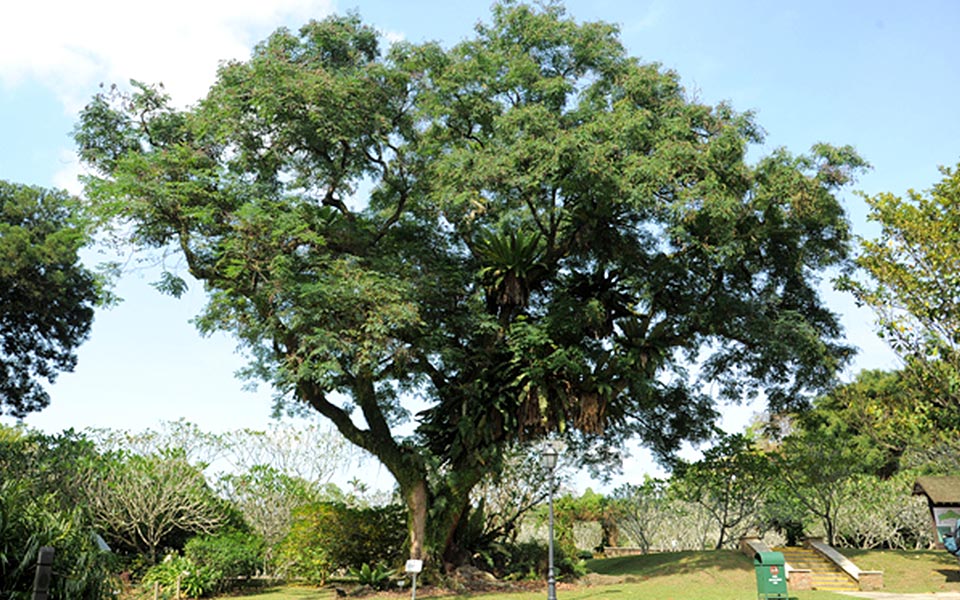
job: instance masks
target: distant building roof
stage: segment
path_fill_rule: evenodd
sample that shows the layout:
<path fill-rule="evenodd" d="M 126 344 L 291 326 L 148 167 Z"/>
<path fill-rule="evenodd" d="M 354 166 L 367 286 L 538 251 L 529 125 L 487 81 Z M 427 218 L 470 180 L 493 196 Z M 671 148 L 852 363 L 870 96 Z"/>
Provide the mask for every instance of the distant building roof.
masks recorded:
<path fill-rule="evenodd" d="M 913 490 L 914 495 L 926 495 L 931 506 L 947 505 L 960 506 L 960 476 L 923 476 L 916 479 Z"/>

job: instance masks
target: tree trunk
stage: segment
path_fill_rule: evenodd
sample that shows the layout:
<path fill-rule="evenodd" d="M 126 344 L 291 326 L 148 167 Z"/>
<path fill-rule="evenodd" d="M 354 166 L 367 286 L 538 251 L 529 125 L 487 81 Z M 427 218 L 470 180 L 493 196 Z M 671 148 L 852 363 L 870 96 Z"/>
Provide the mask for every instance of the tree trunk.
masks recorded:
<path fill-rule="evenodd" d="M 426 482 L 422 480 L 412 485 L 410 489 L 403 494 L 408 510 L 408 529 L 410 537 L 410 558 L 420 560 L 424 559 L 424 549 L 426 541 L 426 532 L 429 497 Z"/>
<path fill-rule="evenodd" d="M 430 491 L 425 476 L 399 478 L 401 493 L 408 510 L 408 529 L 410 536 L 410 557 L 423 560 L 440 559 L 444 570 L 449 571 L 462 564 L 462 551 L 457 542 L 457 532 L 465 514 L 469 511 L 469 503 L 470 493 L 481 477 L 479 471 L 463 473 L 453 469 L 454 474 L 438 485 L 438 490 Z M 442 506 L 434 503 L 435 498 L 442 498 Z"/>
<path fill-rule="evenodd" d="M 721 524 L 719 538 L 715 546 L 715 550 L 721 550 L 726 540 L 726 527 Z"/>
<path fill-rule="evenodd" d="M 298 390 L 303 398 L 321 414 L 330 419 L 345 438 L 378 458 L 395 479 L 408 511 L 408 531 L 410 535 L 410 558 L 422 560 L 441 557 L 447 562 L 456 555 L 455 534 L 461 518 L 468 508 L 470 493 L 488 470 L 481 463 L 457 464 L 446 466 L 443 474 L 429 473 L 439 480 L 435 490 L 429 487 L 427 461 L 416 448 L 398 444 L 393 438 L 387 421 L 380 409 L 372 379 L 358 377 L 354 389 L 354 396 L 369 426 L 367 430 L 360 429 L 343 409 L 329 402 L 320 388 L 308 381 L 301 381 Z M 443 498 L 443 507 L 432 506 L 436 498 Z"/>

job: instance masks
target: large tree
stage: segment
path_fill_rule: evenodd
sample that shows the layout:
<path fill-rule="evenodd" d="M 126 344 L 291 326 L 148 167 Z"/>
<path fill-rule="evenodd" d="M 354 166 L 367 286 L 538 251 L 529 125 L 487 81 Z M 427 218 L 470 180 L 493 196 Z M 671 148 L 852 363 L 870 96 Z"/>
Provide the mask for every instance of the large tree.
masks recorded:
<path fill-rule="evenodd" d="M 209 290 L 209 303 L 198 321 L 202 331 L 232 331 L 254 359 L 249 374 L 273 382 L 282 400 L 312 407 L 331 420 L 347 439 L 376 456 L 394 476 L 410 512 L 411 553 L 458 558 L 456 533 L 476 483 L 501 466 L 501 447 L 518 440 L 563 436 L 573 452 L 590 460 L 606 460 L 626 438 L 637 437 L 664 457 L 683 441 L 708 437 L 717 411 L 703 381 L 729 400 L 763 389 L 773 403 L 782 404 L 824 387 L 851 351 L 840 342 L 838 321 L 817 296 L 817 273 L 847 257 L 848 227 L 835 193 L 863 163 L 851 149 L 817 145 L 809 157 L 778 151 L 748 166 L 744 152 L 761 137 L 750 115 L 698 103 L 685 93 L 676 74 L 627 56 L 614 25 L 573 22 L 555 3 L 537 8 L 505 1 L 471 39 L 454 46 L 396 44 L 384 55 L 374 30 L 352 15 L 308 23 L 297 33 L 281 29 L 256 47 L 249 61 L 226 63 L 207 96 L 191 109 L 176 110 L 158 88 L 137 84 L 131 94 L 107 90 L 85 109 L 76 133 L 82 157 L 95 173 L 87 181 L 87 194 L 138 246 L 182 253 L 190 272 Z M 396 425 L 411 418 L 404 400 L 415 397 L 427 403 L 410 435 L 396 434 Z M 180 287 L 175 272 L 164 280 L 173 292 Z"/>
<path fill-rule="evenodd" d="M 64 192 L 0 181 L 0 413 L 20 417 L 48 406 L 50 398 L 41 381 L 53 382 L 59 372 L 72 370 L 76 363 L 75 349 L 87 338 L 93 319 L 94 307 L 100 297 L 97 277 L 80 263 L 78 252 L 88 238 L 77 199 Z"/>

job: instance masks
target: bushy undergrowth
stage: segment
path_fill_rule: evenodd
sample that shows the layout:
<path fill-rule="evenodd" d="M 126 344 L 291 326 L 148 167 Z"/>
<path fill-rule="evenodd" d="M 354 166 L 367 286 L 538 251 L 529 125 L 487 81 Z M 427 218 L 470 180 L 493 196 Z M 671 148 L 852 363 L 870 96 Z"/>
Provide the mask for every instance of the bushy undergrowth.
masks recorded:
<path fill-rule="evenodd" d="M 0 598 L 7 600 L 26 600 L 33 597 L 32 592 L 37 560 L 42 546 L 54 547 L 54 568 L 58 576 L 51 579 L 50 597 L 84 600 L 97 600 L 110 597 L 116 585 L 112 576 L 112 556 L 98 547 L 89 519 L 79 507 L 65 508 L 54 494 L 32 495 L 23 483 L 9 480 L 0 482 Z"/>
<path fill-rule="evenodd" d="M 175 554 L 170 554 L 162 562 L 148 569 L 142 580 L 143 586 L 148 589 L 156 586 L 163 599 L 184 597 L 193 598 L 199 598 L 211 595 L 217 590 L 221 577 L 213 568 L 199 566 L 189 559 Z"/>
<path fill-rule="evenodd" d="M 289 577 L 301 578 L 312 583 L 323 584 L 335 571 L 361 567 L 365 564 L 394 564 L 400 561 L 406 546 L 405 511 L 400 505 L 374 508 L 356 508 L 333 502 L 322 502 L 309 505 L 297 511 L 290 533 L 279 546 L 276 556 L 278 571 Z"/>
<path fill-rule="evenodd" d="M 490 571 L 499 578 L 506 580 L 538 580 L 546 577 L 548 569 L 548 546 L 538 542 L 523 542 L 521 543 L 495 543 L 476 553 L 473 557 L 477 567 Z M 578 578 L 586 573 L 585 563 L 575 555 L 571 556 L 558 546 L 555 550 L 554 560 L 555 576 L 558 580 Z"/>
<path fill-rule="evenodd" d="M 149 568 L 142 578 L 143 585 L 150 590 L 156 585 L 165 598 L 179 595 L 194 598 L 199 598 L 224 592 L 234 587 L 239 579 L 256 575 L 262 562 L 263 543 L 257 536 L 239 531 L 225 531 L 216 534 L 197 536 L 187 542 L 183 555 L 170 554 L 160 563 Z"/>
<path fill-rule="evenodd" d="M 256 535 L 239 531 L 226 531 L 211 535 L 197 536 L 188 541 L 184 549 L 184 556 L 197 565 L 215 570 L 225 580 L 254 576 L 261 570 L 264 547 L 263 540 Z"/>

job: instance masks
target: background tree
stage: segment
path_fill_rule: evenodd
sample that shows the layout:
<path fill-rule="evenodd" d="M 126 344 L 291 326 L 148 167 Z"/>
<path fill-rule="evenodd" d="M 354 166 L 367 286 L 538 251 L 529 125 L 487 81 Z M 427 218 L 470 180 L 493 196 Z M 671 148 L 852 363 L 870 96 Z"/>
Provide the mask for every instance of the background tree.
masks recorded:
<path fill-rule="evenodd" d="M 120 453 L 105 457 L 99 464 L 89 471 L 88 502 L 96 523 L 103 528 L 105 535 L 119 548 L 135 551 L 146 556 L 151 564 L 157 563 L 158 552 L 173 534 L 211 533 L 227 522 L 224 509 L 207 484 L 200 469 L 188 463 L 183 454 L 170 449 L 166 452 L 147 455 Z"/>
<path fill-rule="evenodd" d="M 474 542 L 464 545 L 474 551 L 493 542 L 516 543 L 522 520 L 545 502 L 550 491 L 550 475 L 542 466 L 539 448 L 523 444 L 505 449 L 502 469 L 497 473 L 492 473 L 486 477 L 474 488 L 472 498 L 472 511 L 480 515 L 480 528 Z M 554 484 L 558 490 L 569 482 L 571 474 L 561 463 L 554 473 Z"/>
<path fill-rule="evenodd" d="M 202 473 L 208 484 L 237 511 L 244 521 L 264 541 L 263 570 L 269 569 L 274 548 L 290 532 L 293 512 L 299 507 L 323 500 L 346 501 L 345 494 L 334 485 L 326 483 L 340 470 L 344 470 L 356 454 L 335 430 L 310 420 L 275 421 L 264 430 L 243 429 L 216 434 L 203 431 L 194 424 L 179 420 L 141 431 L 98 429 L 88 433 L 104 454 L 170 457 L 172 453 Z"/>
<path fill-rule="evenodd" d="M 859 372 L 853 382 L 839 386 L 815 402 L 815 411 L 834 421 L 843 423 L 844 430 L 857 446 L 861 454 L 859 462 L 865 465 L 865 470 L 883 478 L 890 478 L 903 468 L 902 456 L 911 454 L 911 449 L 933 448 L 943 436 L 944 414 L 922 399 L 923 394 L 911 384 L 913 378 L 900 372 L 868 371 Z"/>
<path fill-rule="evenodd" d="M 903 456 L 902 463 L 904 467 L 913 471 L 918 474 L 937 475 L 954 475 L 960 471 L 960 439 L 955 431 L 946 430 L 940 432 L 936 438 L 921 446 L 910 446 Z"/>
<path fill-rule="evenodd" d="M 215 442 L 220 470 L 211 478 L 219 495 L 232 503 L 247 523 L 265 541 L 264 564 L 267 569 L 272 562 L 276 547 L 292 530 L 295 512 L 302 507 L 322 501 L 350 501 L 341 490 L 328 482 L 339 472 L 346 472 L 348 465 L 356 460 L 357 452 L 334 430 L 312 421 L 273 422 L 263 431 L 248 429 L 226 432 L 217 436 Z"/>
<path fill-rule="evenodd" d="M 705 452 L 702 459 L 693 463 L 680 463 L 675 471 L 674 485 L 680 497 L 703 506 L 715 521 L 719 532 L 715 548 L 720 549 L 749 530 L 757 527 L 764 498 L 771 480 L 771 463 L 767 455 L 757 449 L 752 440 L 740 434 L 727 435 Z"/>
<path fill-rule="evenodd" d="M 301 508 L 321 501 L 331 499 L 322 486 L 284 473 L 269 465 L 257 465 L 243 472 L 224 474 L 217 482 L 217 491 L 224 498 L 230 501 L 246 522 L 264 541 L 264 572 L 269 568 L 277 545 L 287 537 L 294 525 L 294 516 Z"/>
<path fill-rule="evenodd" d="M 869 474 L 855 475 L 842 485 L 848 485 L 852 490 L 838 513 L 836 530 L 839 544 L 846 547 L 869 549 L 883 548 L 905 550 L 920 550 L 934 547 L 935 539 L 931 528 L 929 509 L 924 498 L 912 495 L 915 473 L 904 472 L 885 479 Z"/>
<path fill-rule="evenodd" d="M 618 532 L 638 546 L 645 555 L 650 551 L 654 540 L 659 539 L 667 524 L 665 517 L 668 501 L 667 482 L 645 476 L 642 484 L 627 484 L 614 490 L 611 500 L 611 516 L 617 527 Z"/>
<path fill-rule="evenodd" d="M 175 449 L 188 464 L 206 467 L 218 462 L 224 453 L 221 435 L 203 431 L 197 424 L 181 420 L 163 422 L 156 428 L 149 428 L 138 431 L 98 428 L 86 430 L 85 436 L 94 441 L 101 454 L 124 453 L 143 456 L 161 454 Z"/>
<path fill-rule="evenodd" d="M 334 429 L 315 420 L 296 420 L 292 421 L 275 421 L 263 430 L 246 429 L 226 432 L 217 436 L 218 457 L 229 466 L 229 470 L 234 473 L 244 473 L 264 467 L 290 478 L 295 478 L 316 486 L 327 484 L 337 473 L 347 473 L 362 460 L 356 447 L 352 446 Z"/>
<path fill-rule="evenodd" d="M 729 400 L 763 388 L 777 405 L 827 385 L 848 354 L 836 319 L 817 297 L 816 273 L 846 258 L 849 231 L 835 193 L 863 163 L 851 149 L 819 145 L 800 158 L 780 150 L 750 166 L 743 160 L 748 145 L 761 139 L 750 116 L 689 100 L 675 75 L 627 56 L 612 25 L 573 22 L 556 3 L 536 8 L 508 1 L 494 6 L 491 24 L 477 26 L 476 36 L 451 48 L 398 44 L 382 55 L 375 31 L 352 16 L 308 23 L 296 34 L 282 29 L 256 47 L 250 61 L 226 63 L 206 98 L 194 108 L 176 111 L 156 89 L 139 84 L 132 94 L 102 93 L 84 110 L 76 134 L 82 158 L 95 174 L 87 179 L 87 194 L 105 217 L 125 223 L 135 246 L 182 253 L 190 271 L 211 293 L 199 327 L 235 333 L 254 359 L 248 374 L 272 381 L 282 400 L 309 406 L 332 421 L 346 438 L 378 458 L 395 478 L 409 511 L 411 555 L 438 552 L 453 564 L 463 556 L 456 535 L 478 481 L 501 468 L 504 445 L 549 435 L 566 438 L 572 453 L 596 462 L 612 459 L 608 449 L 636 436 L 662 456 L 710 434 L 715 404 L 686 367 L 703 358 L 700 374 Z M 395 434 L 395 426 L 411 417 L 401 400 L 413 394 L 427 401 L 411 435 Z M 183 288 L 170 273 L 168 290 Z"/>
<path fill-rule="evenodd" d="M 27 486 L 28 492 L 36 496 L 54 495 L 60 509 L 67 510 L 84 505 L 88 481 L 84 474 L 90 464 L 94 463 L 99 457 L 95 444 L 83 434 L 70 430 L 50 435 L 19 426 L 11 427 L 0 425 L 0 470 L 5 479 L 18 480 Z"/>
<path fill-rule="evenodd" d="M 800 429 L 784 439 L 778 450 L 772 455 L 774 467 L 778 475 L 776 479 L 779 493 L 793 499 L 802 506 L 805 511 L 819 520 L 823 527 L 827 543 L 832 545 L 836 543 L 837 525 L 839 515 L 845 504 L 857 494 L 857 487 L 850 484 L 854 477 L 861 474 L 875 472 L 877 463 L 871 463 L 869 450 L 860 445 L 855 437 L 850 435 L 842 421 L 830 420 L 829 414 L 813 412 L 804 417 Z"/>
<path fill-rule="evenodd" d="M 66 193 L 0 181 L 0 413 L 20 417 L 48 406 L 50 399 L 40 380 L 54 381 L 59 372 L 72 371 L 76 363 L 75 349 L 87 338 L 93 320 L 94 308 L 102 296 L 96 276 L 80 264 L 78 251 L 89 239 L 78 201 Z"/>
<path fill-rule="evenodd" d="M 870 208 L 869 218 L 882 226 L 877 240 L 861 240 L 861 252 L 856 262 L 870 278 L 864 282 L 849 277 L 845 283 L 861 302 L 875 310 L 880 333 L 905 363 L 904 374 L 911 378 L 912 392 L 929 404 L 939 421 L 938 428 L 960 429 L 960 415 L 955 408 L 960 400 L 960 262 L 960 169 L 940 168 L 944 178 L 925 194 L 909 191 L 905 200 L 888 192 L 865 198 Z"/>

